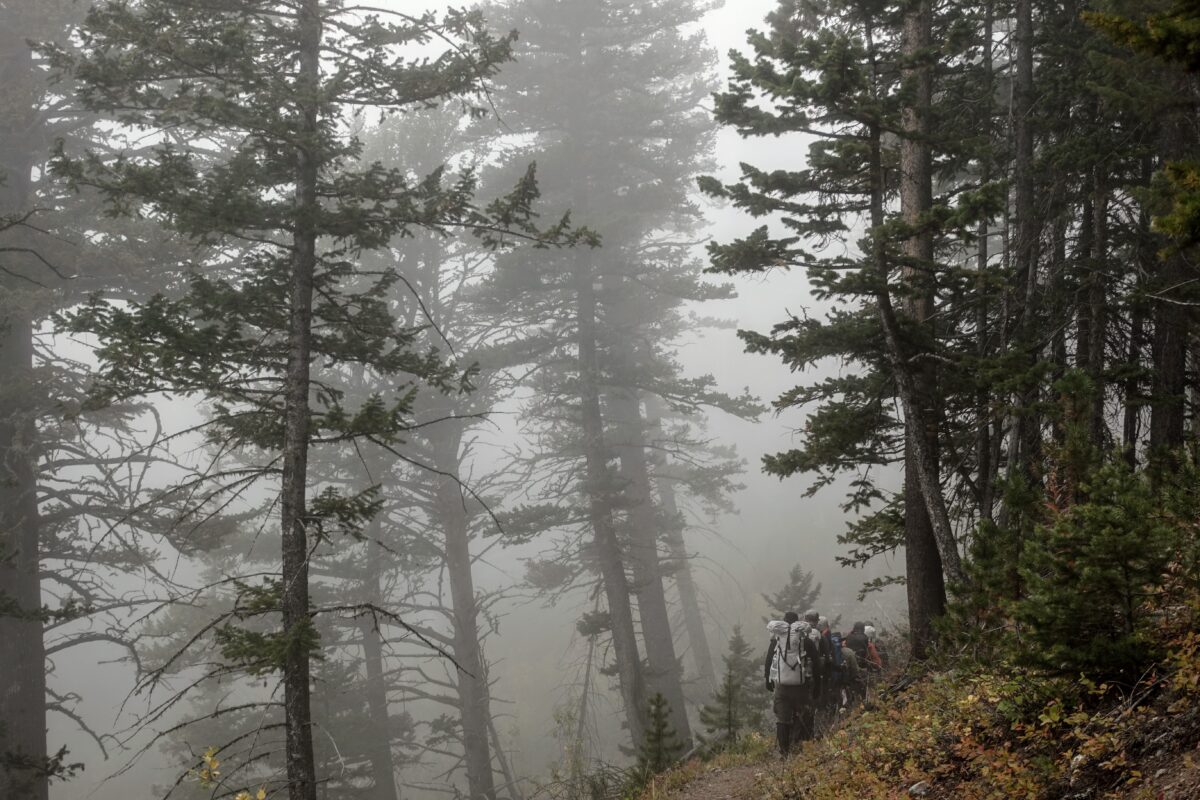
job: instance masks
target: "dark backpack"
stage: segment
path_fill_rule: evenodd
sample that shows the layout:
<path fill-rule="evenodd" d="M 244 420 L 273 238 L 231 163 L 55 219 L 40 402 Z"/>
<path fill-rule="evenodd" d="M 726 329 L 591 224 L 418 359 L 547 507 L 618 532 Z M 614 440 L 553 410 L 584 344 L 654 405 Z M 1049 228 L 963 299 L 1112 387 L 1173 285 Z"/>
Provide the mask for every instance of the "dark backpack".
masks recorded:
<path fill-rule="evenodd" d="M 843 657 L 841 635 L 835 632 L 831 632 L 830 637 L 833 653 L 833 666 L 835 671 L 842 671 L 845 665 L 844 656 Z"/>

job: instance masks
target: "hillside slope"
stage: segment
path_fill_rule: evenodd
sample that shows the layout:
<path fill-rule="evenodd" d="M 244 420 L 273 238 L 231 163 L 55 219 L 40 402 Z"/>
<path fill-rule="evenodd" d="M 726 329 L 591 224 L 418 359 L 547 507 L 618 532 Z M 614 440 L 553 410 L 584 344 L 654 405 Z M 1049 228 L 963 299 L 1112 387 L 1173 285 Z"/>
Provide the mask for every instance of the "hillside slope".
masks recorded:
<path fill-rule="evenodd" d="M 843 800 L 884 800 L 920 796 L 933 800 L 1007 800 L 1012 797 L 1045 800 L 1196 800 L 1200 790 L 1200 635 L 1188 631 L 1174 640 L 1168 657 L 1130 686 L 1040 675 L 1005 665 L 998 668 L 964 667 L 926 674 L 903 688 L 883 688 L 867 706 L 846 717 L 824 740 L 808 743 L 784 763 L 757 734 L 742 761 L 690 762 L 655 780 L 642 798 L 693 800 Z"/>

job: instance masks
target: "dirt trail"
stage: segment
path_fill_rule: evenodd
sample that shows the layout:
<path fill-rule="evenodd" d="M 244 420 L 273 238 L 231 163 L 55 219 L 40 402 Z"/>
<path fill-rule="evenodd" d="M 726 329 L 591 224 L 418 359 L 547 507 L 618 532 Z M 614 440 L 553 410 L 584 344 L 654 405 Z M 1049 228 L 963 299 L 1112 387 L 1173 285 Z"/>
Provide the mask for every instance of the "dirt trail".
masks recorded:
<path fill-rule="evenodd" d="M 721 769 L 714 769 L 667 796 L 667 800 L 748 800 L 756 796 L 755 790 L 757 779 L 772 769 L 774 765 L 755 764 Z"/>

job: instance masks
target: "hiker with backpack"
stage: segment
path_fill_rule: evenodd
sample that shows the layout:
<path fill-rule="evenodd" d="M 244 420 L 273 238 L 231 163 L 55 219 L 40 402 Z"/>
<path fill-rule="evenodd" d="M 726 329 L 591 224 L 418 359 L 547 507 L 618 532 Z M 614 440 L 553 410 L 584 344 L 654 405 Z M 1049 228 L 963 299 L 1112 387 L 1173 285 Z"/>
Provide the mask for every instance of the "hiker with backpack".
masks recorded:
<path fill-rule="evenodd" d="M 867 639 L 867 659 L 868 669 L 879 674 L 883 671 L 884 665 L 881 655 L 876 645 L 876 630 L 873 626 L 868 624 L 864 628 L 864 634 Z"/>
<path fill-rule="evenodd" d="M 766 627 L 771 636 L 764 667 L 767 689 L 773 692 L 773 710 L 776 717 L 776 734 L 781 757 L 787 757 L 793 742 L 811 739 L 813 734 L 813 678 L 819 656 L 818 648 L 810 635 L 810 625 L 800 620 L 796 612 L 787 612 L 782 620 L 771 620 Z"/>
<path fill-rule="evenodd" d="M 867 662 L 868 648 L 869 642 L 865 632 L 865 622 L 855 622 L 853 626 L 850 634 L 845 637 L 845 642 L 855 653 L 858 658 L 860 666 L 864 666 Z"/>
<path fill-rule="evenodd" d="M 813 692 L 814 706 L 821 705 L 828 694 L 832 667 L 832 653 L 830 644 L 824 637 L 820 629 L 820 614 L 816 609 L 811 609 L 806 612 L 804 619 L 809 625 L 809 637 L 817 648 L 818 657 L 814 665 L 813 686 Z"/>
<path fill-rule="evenodd" d="M 860 664 L 857 654 L 845 640 L 839 642 L 844 667 L 845 683 L 842 704 L 848 708 L 855 703 L 860 702 L 865 698 L 866 690 L 866 683 L 864 671 Z"/>
<path fill-rule="evenodd" d="M 830 658 L 828 687 L 825 693 L 824 704 L 831 709 L 835 709 L 843 704 L 843 694 L 847 681 L 847 669 L 843 652 L 843 640 L 841 634 L 832 630 L 826 618 L 822 617 L 820 622 L 822 635 L 826 641 Z"/>
<path fill-rule="evenodd" d="M 867 624 L 864 629 L 868 642 L 868 660 L 877 667 L 880 672 L 886 669 L 888 663 L 886 650 L 882 642 L 878 639 L 876 630 L 873 625 Z"/>

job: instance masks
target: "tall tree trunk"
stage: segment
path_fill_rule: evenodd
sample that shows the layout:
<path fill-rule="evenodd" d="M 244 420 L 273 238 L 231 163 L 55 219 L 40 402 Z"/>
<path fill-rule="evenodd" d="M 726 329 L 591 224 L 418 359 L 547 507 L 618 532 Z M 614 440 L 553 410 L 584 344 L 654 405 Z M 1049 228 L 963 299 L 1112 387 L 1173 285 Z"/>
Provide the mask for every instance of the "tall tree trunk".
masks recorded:
<path fill-rule="evenodd" d="M 585 743 L 587 736 L 587 722 L 589 701 L 598 636 L 594 634 L 588 638 L 588 648 L 585 665 L 585 669 L 575 721 L 575 726 L 569 755 L 568 776 L 572 781 L 580 779 L 588 771 L 585 759 Z"/>
<path fill-rule="evenodd" d="M 1040 222 L 1036 206 L 1034 178 L 1034 138 L 1032 117 L 1034 104 L 1033 35 L 1032 0 L 1016 0 L 1016 64 L 1014 87 L 1014 158 L 1015 276 L 1022 283 L 1017 286 L 1022 295 L 1015 344 L 1025 355 L 1024 364 L 1029 371 L 1035 368 L 1039 355 L 1036 345 L 1039 292 L 1037 256 Z M 1040 391 L 1038 383 L 1027 377 L 1025 388 L 1018 393 L 1011 446 L 1016 456 L 1010 460 L 1011 471 L 1030 483 L 1040 480 L 1037 465 L 1041 450 L 1041 425 L 1036 406 Z"/>
<path fill-rule="evenodd" d="M 933 77 L 929 51 L 931 40 L 932 11 L 930 0 L 914 0 L 906 11 L 903 30 L 904 82 L 908 101 L 902 111 L 901 169 L 900 196 L 903 221 L 912 228 L 904 249 L 909 262 L 901 274 L 906 286 L 905 314 L 917 325 L 926 328 L 932 325 L 934 298 L 932 272 L 934 268 L 934 241 L 927 216 L 932 210 L 931 150 L 929 143 Z M 933 620 L 945 612 L 946 597 L 942 559 L 923 491 L 921 473 L 941 494 L 938 478 L 938 438 L 936 396 L 936 375 L 930 359 L 910 368 L 903 364 L 904 371 L 911 376 L 910 402 L 920 414 L 905 413 L 905 552 L 910 631 L 914 658 L 925 659 L 934 636 Z M 933 332 L 925 331 L 930 342 L 936 341 Z"/>
<path fill-rule="evenodd" d="M 1033 0 L 1016 0 L 1016 65 L 1012 91 L 1013 145 L 1013 204 L 1005 218 L 1015 241 L 1005 243 L 1010 252 L 1014 285 L 1006 295 L 1006 302 L 1014 304 L 1016 315 L 1011 345 L 1019 355 L 1018 366 L 1024 371 L 1014 397 L 1007 467 L 1008 481 L 1034 487 L 1041 482 L 1041 416 L 1037 407 L 1041 392 L 1041 381 L 1034 375 L 1041 355 L 1038 326 L 1040 307 L 1038 251 L 1041 221 L 1036 202 L 1034 176 L 1034 131 L 1032 118 L 1034 103 L 1033 40 Z M 1025 592 L 1019 565 L 1029 522 L 1025 509 L 1004 505 L 1001 514 L 1001 526 L 1011 533 L 1011 542 L 1006 579 L 1009 595 L 1016 599 Z"/>
<path fill-rule="evenodd" d="M 383 659 L 382 636 L 377 621 L 368 616 L 361 623 L 362 646 L 366 675 L 366 696 L 371 733 L 367 744 L 373 785 L 368 796 L 371 800 L 399 800 L 390 740 L 389 709 Z M 381 548 L 381 523 L 377 515 L 370 525 L 366 546 L 368 550 L 366 584 L 368 601 L 376 606 L 382 606 L 380 582 Z"/>
<path fill-rule="evenodd" d="M 665 539 L 673 565 L 671 573 L 678 593 L 693 663 L 706 690 L 712 694 L 718 687 L 712 654 L 708 640 L 696 585 L 682 525 L 683 519 L 678 506 L 676 491 L 676 479 L 671 476 L 669 466 L 660 446 L 654 451 L 655 483 L 665 523 Z M 665 436 L 662 425 L 663 403 L 656 395 L 646 394 L 644 398 L 646 405 L 650 437 L 655 442 L 663 442 Z"/>
<path fill-rule="evenodd" d="M 1091 347 L 1085 368 L 1093 386 L 1093 394 L 1090 418 L 1090 428 L 1093 439 L 1098 446 L 1104 446 L 1110 437 L 1104 415 L 1105 386 L 1104 375 L 1106 357 L 1107 311 L 1106 287 L 1107 283 L 1108 231 L 1108 192 L 1103 167 L 1098 165 L 1095 170 L 1092 202 L 1094 217 L 1093 228 L 1094 236 L 1091 261 L 1089 265 L 1087 303 L 1089 307 L 1089 339 Z"/>
<path fill-rule="evenodd" d="M 1130 311 L 1131 317 L 1129 339 L 1127 345 L 1126 362 L 1128 374 L 1122 385 L 1123 418 L 1122 433 L 1122 445 L 1125 451 L 1125 458 L 1131 467 L 1136 466 L 1138 458 L 1137 450 L 1140 437 L 1140 413 L 1142 402 L 1140 381 L 1134 372 L 1140 364 L 1144 338 L 1145 314 L 1140 302 L 1133 305 Z"/>
<path fill-rule="evenodd" d="M 1153 457 L 1161 460 L 1167 457 L 1166 453 L 1183 445 L 1185 425 L 1186 358 L 1191 319 L 1190 309 L 1177 302 L 1172 302 L 1176 289 L 1188 279 L 1189 272 L 1183 256 L 1174 254 L 1161 266 L 1157 283 L 1159 288 L 1154 303 L 1154 332 L 1152 344 L 1153 377 L 1152 381 L 1149 447 Z"/>
<path fill-rule="evenodd" d="M 511 767 L 508 756 L 502 744 L 496 723 L 496 717 L 488 715 L 488 727 L 491 743 L 501 775 L 504 780 L 504 788 L 511 800 L 522 800 L 523 796 L 518 779 Z"/>
<path fill-rule="evenodd" d="M 1052 319 L 1065 321 L 1054 325 L 1051 340 L 1050 356 L 1053 367 L 1050 380 L 1055 383 L 1065 375 L 1069 361 L 1067 344 L 1068 332 L 1065 320 L 1072 314 L 1071 299 L 1077 294 L 1071 291 L 1069 277 L 1073 272 L 1069 265 L 1067 238 L 1070 210 L 1067 202 L 1057 202 L 1060 194 L 1057 190 L 1051 227 L 1051 256 L 1049 268 L 1049 293 L 1053 300 Z M 1065 428 L 1057 414 L 1052 421 L 1052 439 L 1060 445 L 1065 439 Z M 1084 339 L 1082 332 L 1077 339 Z M 1081 320 L 1080 328 L 1084 327 Z"/>
<path fill-rule="evenodd" d="M 990 393 L 982 382 L 976 396 L 977 431 L 976 436 L 977 480 L 980 520 L 991 522 L 994 514 L 994 491 L 997 466 L 992 457 L 992 435 L 993 415 L 990 405 Z M 977 229 L 976 260 L 978 275 L 976 282 L 976 340 L 977 356 L 981 362 L 992 352 L 992 335 L 989 317 L 989 290 L 987 278 L 990 258 L 989 245 L 990 225 L 987 219 L 979 221 Z M 992 135 L 992 111 L 995 92 L 994 69 L 994 10 L 992 1 L 988 0 L 984 6 L 984 20 L 981 34 L 982 46 L 982 60 L 985 76 L 981 102 L 987 111 L 983 120 L 983 136 L 990 142 Z M 992 157 L 989 153 L 981 159 L 980 184 L 987 185 L 992 179 Z"/>
<path fill-rule="evenodd" d="M 1122 441 L 1126 460 L 1132 468 L 1138 463 L 1141 440 L 1142 409 L 1145 402 L 1143 382 L 1137 374 L 1142 365 L 1146 336 L 1147 306 L 1144 300 L 1147 279 L 1154 274 L 1157 265 L 1156 238 L 1151 228 L 1151 217 L 1148 209 L 1142 208 L 1139 212 L 1136 253 L 1136 281 L 1130 305 L 1130 330 L 1125 359 L 1126 378 L 1122 383 L 1123 422 Z M 1154 170 L 1151 158 L 1143 158 L 1141 169 L 1141 185 L 1149 185 Z"/>
<path fill-rule="evenodd" d="M 676 655 L 658 548 L 658 516 L 654 505 L 646 452 L 646 431 L 637 390 L 620 388 L 610 394 L 618 444 L 616 450 L 619 458 L 629 525 L 630 547 L 635 592 L 648 665 L 647 684 L 649 692 L 662 694 L 669 705 L 670 723 L 682 743 L 690 742 L 691 734 L 682 686 L 680 665 Z"/>
<path fill-rule="evenodd" d="M 46 673 L 39 573 L 39 526 L 36 493 L 35 445 L 35 411 L 31 406 L 33 355 L 32 321 L 19 275 L 24 271 L 5 255 L 8 277 L 0 287 L 0 423 L 0 728 L 0 755 L 9 765 L 0 767 L 0 797 L 43 799 L 48 797 L 46 722 Z M 7 103 L 0 124 L 0 222 L 28 212 L 32 206 L 33 143 L 30 139 L 36 113 L 33 100 L 42 79 L 35 74 L 30 48 L 19 28 L 0 30 L 0 86 L 4 87 Z M 22 233 L 12 229 L 3 234 L 9 241 Z"/>
<path fill-rule="evenodd" d="M 1174 253 L 1158 264 L 1154 280 L 1152 357 L 1153 375 L 1150 397 L 1149 449 L 1151 458 L 1161 466 L 1170 467 L 1174 459 L 1167 454 L 1184 445 L 1185 427 L 1186 359 L 1193 315 L 1192 309 L 1180 300 L 1180 293 L 1195 276 L 1185 253 Z M 1164 159 L 1189 158 L 1193 139 L 1185 120 L 1171 120 L 1164 129 L 1162 150 Z"/>
<path fill-rule="evenodd" d="M 1074 293 L 1076 301 L 1076 327 L 1077 331 L 1076 344 L 1075 367 L 1086 371 L 1091 359 L 1092 342 L 1091 338 L 1092 328 L 1090 317 L 1091 307 L 1088 301 L 1090 284 L 1091 260 L 1094 254 L 1095 227 L 1094 192 L 1084 199 L 1080 213 L 1080 229 L 1075 256 L 1076 273 L 1081 276 L 1079 287 Z"/>
<path fill-rule="evenodd" d="M 469 800 L 495 800 L 496 794 L 489 737 L 489 725 L 491 717 L 487 669 L 482 651 L 478 622 L 479 608 L 475 594 L 470 546 L 470 518 L 460 484 L 452 477 L 460 472 L 459 454 L 463 430 L 459 424 L 446 422 L 434 437 L 434 466 L 441 474 L 436 477 L 438 523 L 443 533 L 447 575 L 450 587 L 454 628 L 454 657 L 459 666 L 456 683 L 461 719 L 465 762 L 469 789 Z"/>
<path fill-rule="evenodd" d="M 315 218 L 318 207 L 318 115 L 322 26 L 319 0 L 304 0 L 298 9 L 299 69 L 296 82 L 301 108 L 296 151 L 297 164 L 295 198 L 296 223 L 292 247 L 287 370 L 285 390 L 283 467 L 281 500 L 282 536 L 282 606 L 283 632 L 287 642 L 283 667 L 285 724 L 285 757 L 289 800 L 317 800 L 317 787 L 313 753 L 310 690 L 310 648 L 316 640 L 309 609 L 308 539 L 306 533 L 306 491 L 310 420 L 309 396 L 312 343 L 312 306 L 317 256 Z"/>
<path fill-rule="evenodd" d="M 1189 408 L 1191 415 L 1188 436 L 1188 444 L 1193 462 L 1200 461 L 1200 378 L 1200 336 L 1193 332 L 1189 344 L 1189 379 L 1188 384 Z"/>
<path fill-rule="evenodd" d="M 610 619 L 611 633 L 626 720 L 634 745 L 640 745 L 644 736 L 648 703 L 638 648 L 628 584 L 620 545 L 613 520 L 612 489 L 600 402 L 600 375 L 596 331 L 597 302 L 591 274 L 577 254 L 574 269 L 578 345 L 580 408 L 585 464 L 585 491 L 594 540 L 595 553 L 604 586 Z"/>

